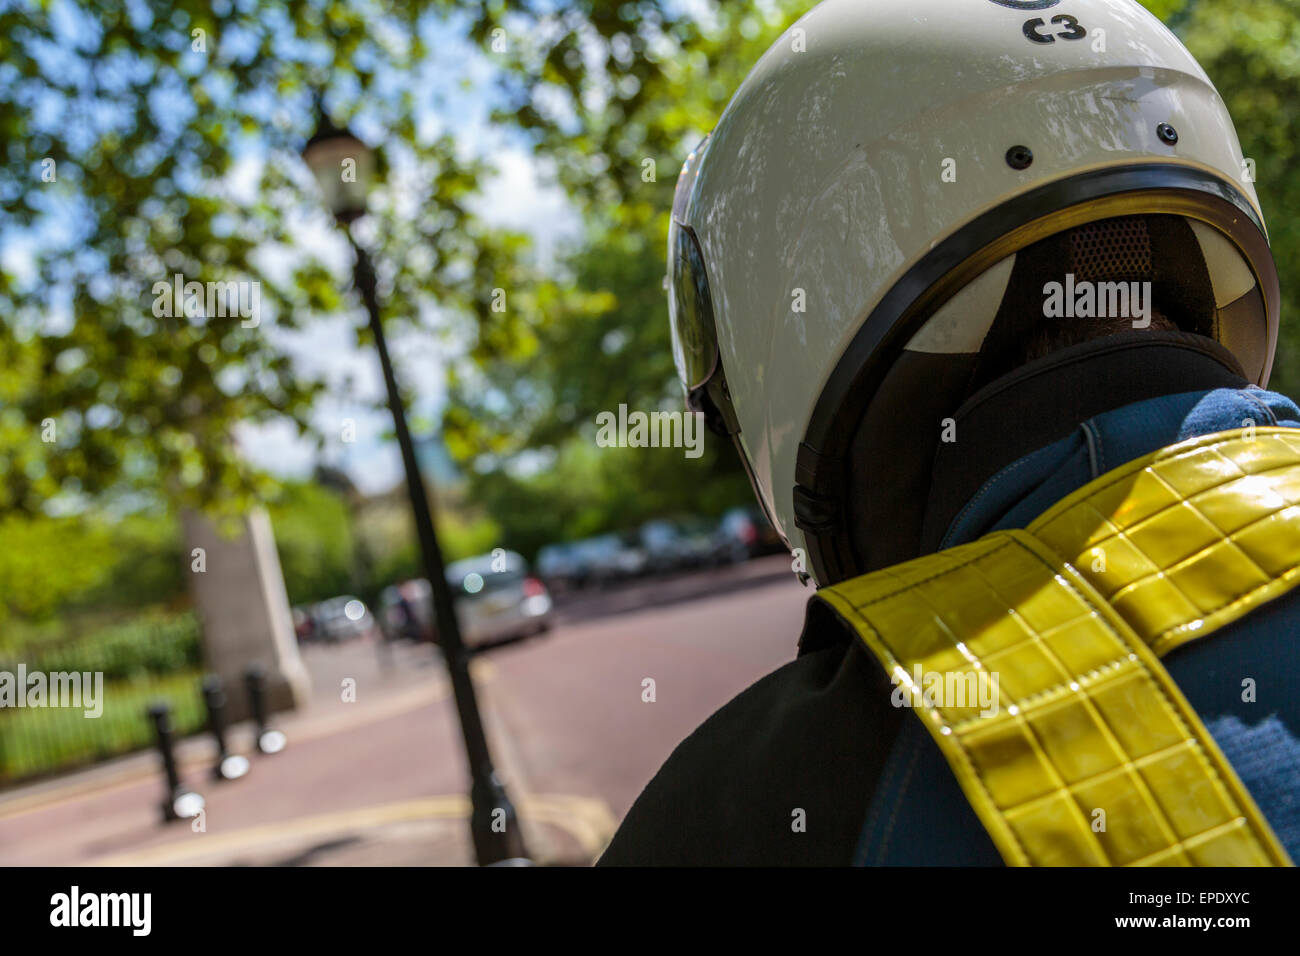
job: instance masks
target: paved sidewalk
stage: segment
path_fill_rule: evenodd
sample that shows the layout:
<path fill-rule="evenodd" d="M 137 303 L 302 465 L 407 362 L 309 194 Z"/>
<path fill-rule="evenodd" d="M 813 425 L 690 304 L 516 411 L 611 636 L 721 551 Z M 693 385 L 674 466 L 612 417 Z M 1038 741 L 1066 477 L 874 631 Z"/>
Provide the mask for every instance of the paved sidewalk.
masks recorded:
<path fill-rule="evenodd" d="M 299 741 L 327 734 L 361 716 L 372 719 L 384 712 L 402 711 L 414 701 L 442 699 L 446 694 L 446 682 L 438 652 L 426 646 L 404 646 L 393 649 L 384 667 L 374 645 L 358 644 L 341 647 L 313 647 L 304 652 L 313 680 L 313 701 L 304 709 L 272 715 L 271 726 L 284 731 L 290 739 Z M 108 789 L 142 778 L 159 778 L 160 762 L 156 749 L 152 747 L 89 767 L 0 791 L 0 819 L 21 809 L 74 795 Z M 179 740 L 174 748 L 183 779 L 189 780 L 188 770 L 201 775 L 213 765 L 216 749 L 210 734 L 202 733 Z M 357 680 L 359 688 L 382 690 L 383 700 L 366 699 L 366 691 L 361 689 L 358 703 L 382 704 L 383 708 L 359 707 L 359 714 L 343 713 L 330 706 L 339 696 L 340 681 L 347 675 Z M 228 728 L 228 743 L 235 752 L 250 753 L 254 730 L 250 720 Z"/>
<path fill-rule="evenodd" d="M 464 747 L 442 662 L 430 646 L 401 646 L 386 670 L 372 645 L 360 642 L 334 647 L 311 647 L 303 655 L 315 681 L 310 705 L 272 721 L 289 738 L 285 751 L 272 757 L 252 756 L 252 772 L 235 782 L 215 782 L 210 775 L 216 752 L 209 736 L 192 737 L 178 747 L 182 778 L 207 800 L 202 826 L 160 822 L 164 786 L 156 751 L 0 794 L 0 865 L 463 865 L 471 863 Z M 551 634 L 502 646 L 475 658 L 472 669 L 494 760 L 517 810 L 530 856 L 543 863 L 585 866 L 597 857 L 636 796 L 675 746 L 712 712 L 765 673 L 793 659 L 808 591 L 796 584 L 783 556 L 676 579 L 660 579 L 572 597 Z M 251 726 L 232 727 L 230 745 L 237 753 L 251 754 Z M 348 677 L 356 682 L 356 702 L 341 700 L 341 684 Z M 659 696 L 647 703 L 645 679 L 654 679 Z"/>
<path fill-rule="evenodd" d="M 208 801 L 200 832 L 189 822 L 160 823 L 159 805 L 165 790 L 156 751 L 135 754 L 95 768 L 7 792 L 0 801 L 0 865 L 189 865 L 193 864 L 330 865 L 467 865 L 473 862 L 467 833 L 468 783 L 445 675 L 436 651 L 426 645 L 397 647 L 389 671 L 381 669 L 374 645 L 357 643 L 338 647 L 312 647 L 304 654 L 314 679 L 314 698 L 306 709 L 278 716 L 274 723 L 288 738 L 287 750 L 272 757 L 252 756 L 252 771 L 239 781 L 215 782 L 210 778 L 216 747 L 206 734 L 185 740 L 177 747 L 182 779 Z M 615 826 L 606 809 L 560 798 L 527 795 L 518 779 L 512 789 L 531 850 L 547 862 L 589 862 Z M 509 746 L 499 739 L 485 691 L 485 717 L 503 777 L 510 779 Z M 252 755 L 253 727 L 247 723 L 230 729 L 231 750 Z M 476 660 L 471 667 L 478 686 L 486 691 L 494 672 L 489 660 Z M 356 703 L 341 701 L 344 677 L 356 680 Z M 412 750 L 432 758 L 412 760 Z M 575 829 L 569 818 L 586 821 Z"/>

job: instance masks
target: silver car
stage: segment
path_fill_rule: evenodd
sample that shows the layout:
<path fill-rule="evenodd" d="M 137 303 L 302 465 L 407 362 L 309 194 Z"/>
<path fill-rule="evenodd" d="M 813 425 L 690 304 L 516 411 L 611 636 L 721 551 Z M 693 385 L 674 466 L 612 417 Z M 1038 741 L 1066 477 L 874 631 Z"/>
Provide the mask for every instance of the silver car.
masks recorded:
<path fill-rule="evenodd" d="M 375 628 L 376 622 L 370 611 L 362 601 L 351 595 L 343 595 L 318 603 L 312 611 L 315 626 L 313 635 L 315 639 L 327 643 L 336 643 L 369 635 Z"/>
<path fill-rule="evenodd" d="M 493 553 L 455 562 L 447 567 L 447 579 L 452 590 L 463 639 L 467 646 L 477 646 L 545 631 L 551 626 L 553 600 L 543 582 L 529 574 L 527 564 L 519 554 L 501 549 Z"/>
<path fill-rule="evenodd" d="M 447 567 L 446 573 L 465 646 L 480 646 L 549 630 L 552 618 L 552 599 L 545 585 L 529 574 L 525 560 L 514 551 L 500 551 L 455 562 Z M 384 591 L 383 600 L 385 628 L 389 638 L 402 637 L 437 642 L 437 629 L 428 580 L 419 577 Z"/>
<path fill-rule="evenodd" d="M 477 646 L 545 631 L 551 625 L 552 599 L 545 585 L 537 578 L 529 575 L 526 561 L 516 552 L 499 549 L 492 553 L 451 563 L 447 569 L 447 580 L 452 589 L 463 639 L 467 646 Z"/>

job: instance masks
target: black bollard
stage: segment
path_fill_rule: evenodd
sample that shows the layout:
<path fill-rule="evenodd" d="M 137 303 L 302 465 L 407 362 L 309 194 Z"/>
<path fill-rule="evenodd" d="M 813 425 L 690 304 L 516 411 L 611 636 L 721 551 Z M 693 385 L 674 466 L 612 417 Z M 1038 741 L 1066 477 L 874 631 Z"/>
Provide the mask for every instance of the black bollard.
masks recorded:
<path fill-rule="evenodd" d="M 286 742 L 284 734 L 279 731 L 268 729 L 267 722 L 265 687 L 265 671 L 258 665 L 252 665 L 245 671 L 245 679 L 251 709 L 255 723 L 256 742 L 258 751 L 264 754 L 274 754 L 283 750 Z"/>
<path fill-rule="evenodd" d="M 213 779 L 220 781 L 237 779 L 247 773 L 250 765 L 246 757 L 231 754 L 228 750 L 225 733 L 225 709 L 226 701 L 220 677 L 214 674 L 205 677 L 201 686 L 209 718 L 209 727 L 217 743 L 218 755 L 212 771 Z"/>
<path fill-rule="evenodd" d="M 173 733 L 170 708 L 166 702 L 157 702 L 150 706 L 147 712 L 154 725 L 166 779 L 167 795 L 161 806 L 164 822 L 168 822 L 193 817 L 204 807 L 204 801 L 201 795 L 188 789 L 181 783 L 173 749 Z"/>

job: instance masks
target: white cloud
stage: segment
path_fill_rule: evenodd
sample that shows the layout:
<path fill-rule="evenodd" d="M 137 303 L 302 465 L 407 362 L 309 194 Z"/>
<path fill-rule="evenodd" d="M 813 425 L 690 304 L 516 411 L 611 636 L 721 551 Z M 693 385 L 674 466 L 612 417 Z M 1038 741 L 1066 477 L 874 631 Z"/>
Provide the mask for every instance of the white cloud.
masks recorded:
<path fill-rule="evenodd" d="M 489 158 L 497 170 L 482 187 L 482 196 L 474 201 L 473 210 L 491 224 L 526 232 L 532 237 L 541 261 L 551 261 L 560 243 L 578 238 L 581 233 L 581 220 L 577 211 L 562 190 L 549 180 L 550 168 L 524 149 L 513 146 L 502 146 L 493 150 Z"/>

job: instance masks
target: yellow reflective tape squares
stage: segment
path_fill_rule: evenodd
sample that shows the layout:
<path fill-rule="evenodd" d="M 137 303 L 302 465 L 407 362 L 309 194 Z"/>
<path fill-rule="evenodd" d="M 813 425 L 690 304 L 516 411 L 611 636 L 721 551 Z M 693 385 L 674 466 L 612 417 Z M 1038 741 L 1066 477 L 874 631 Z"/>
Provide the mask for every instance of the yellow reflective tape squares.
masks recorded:
<path fill-rule="evenodd" d="M 1228 433 L 1182 444 L 1109 473 L 1063 501 L 1023 532 L 1005 532 L 825 589 L 819 595 L 860 635 L 922 718 L 1007 862 L 1017 865 L 1285 865 L 1290 861 L 1238 778 L 1157 658 L 1157 654 L 1210 633 L 1296 584 L 1300 554 L 1300 435 L 1283 429 L 1258 429 L 1254 434 Z"/>

